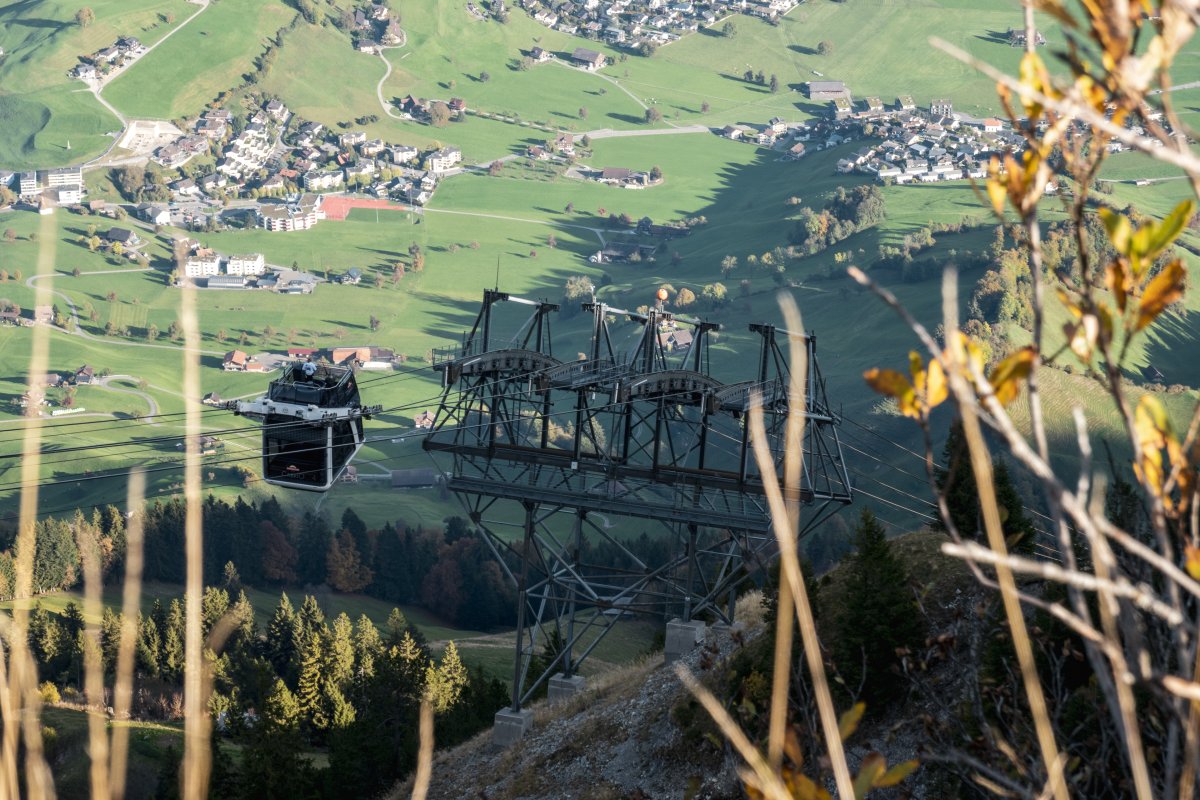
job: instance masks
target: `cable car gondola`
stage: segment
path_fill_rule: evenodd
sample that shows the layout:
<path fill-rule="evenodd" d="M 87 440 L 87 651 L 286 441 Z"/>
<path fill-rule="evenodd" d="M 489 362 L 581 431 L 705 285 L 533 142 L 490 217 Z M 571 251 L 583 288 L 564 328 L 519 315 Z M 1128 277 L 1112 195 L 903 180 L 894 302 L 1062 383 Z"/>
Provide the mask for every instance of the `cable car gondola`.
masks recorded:
<path fill-rule="evenodd" d="M 374 409 L 362 405 L 353 370 L 350 366 L 337 366 L 307 361 L 284 366 L 283 374 L 270 383 L 267 395 L 256 400 L 235 402 L 234 413 L 262 420 L 263 475 L 267 483 L 288 488 L 325 492 L 337 482 L 364 442 L 364 421 Z"/>

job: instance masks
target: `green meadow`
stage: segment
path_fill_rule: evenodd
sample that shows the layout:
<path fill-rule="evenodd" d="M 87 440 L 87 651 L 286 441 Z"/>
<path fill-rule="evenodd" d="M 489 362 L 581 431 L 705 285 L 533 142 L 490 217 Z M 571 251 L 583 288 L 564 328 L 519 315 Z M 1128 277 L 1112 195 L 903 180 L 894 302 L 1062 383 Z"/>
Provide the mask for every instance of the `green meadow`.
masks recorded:
<path fill-rule="evenodd" d="M 112 82 L 103 92 L 106 98 L 128 116 L 170 119 L 198 113 L 220 93 L 241 83 L 243 74 L 252 70 L 254 59 L 265 49 L 266 41 L 295 17 L 294 10 L 275 0 L 223 0 L 212 4 L 189 25 Z"/>
<path fill-rule="evenodd" d="M 46 0 L 36 3 L 23 2 L 0 4 L 0 94 L 0 165 L 11 170 L 61 166 L 101 154 L 113 141 L 108 133 L 119 130 L 121 123 L 86 90 L 83 85 L 66 74 L 79 63 L 79 58 L 111 44 L 121 35 L 134 35 L 147 45 L 157 41 L 198 7 L 179 0 L 89 0 L 96 19 L 90 26 L 80 27 L 73 18 L 82 5 L 61 0 Z"/>

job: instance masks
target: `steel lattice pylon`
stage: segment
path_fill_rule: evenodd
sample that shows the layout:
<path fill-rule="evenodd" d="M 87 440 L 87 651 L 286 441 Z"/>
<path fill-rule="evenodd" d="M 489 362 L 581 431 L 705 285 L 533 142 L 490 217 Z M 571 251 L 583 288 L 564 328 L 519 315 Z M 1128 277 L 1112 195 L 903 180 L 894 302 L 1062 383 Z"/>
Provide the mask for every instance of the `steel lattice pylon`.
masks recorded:
<path fill-rule="evenodd" d="M 789 406 L 789 366 L 776 338 L 790 334 L 765 323 L 749 326 L 760 338 L 756 377 L 727 385 L 708 375 L 708 339 L 716 324 L 677 317 L 657 307 L 640 314 L 589 302 L 581 307 L 593 317 L 589 351 L 567 362 L 553 356 L 550 320 L 560 306 L 487 289 L 475 324 L 459 346 L 434 351 L 434 369 L 442 374 L 444 393 L 433 426 L 423 443 L 448 476 L 448 487 L 461 498 L 474 525 L 519 590 L 518 623 L 512 706 L 515 711 L 556 671 L 571 676 L 622 614 L 629 613 L 730 618 L 735 592 L 773 557 L 775 545 L 760 474 L 752 452 L 747 414 L 752 404 L 761 404 L 770 453 L 782 472 L 784 426 Z M 815 338 L 805 335 L 808 373 L 803 401 L 807 415 L 800 500 L 812 508 L 801 536 L 852 499 L 851 486 L 817 360 Z M 672 544 L 666 564 L 645 564 L 607 530 L 613 516 L 657 521 Z M 581 560 L 587 535 L 608 541 L 633 568 L 598 567 Z M 501 304 L 515 304 L 532 309 L 511 337 L 497 336 Z M 619 316 L 641 325 L 633 347 L 618 353 L 610 328 Z M 540 643 L 553 640 L 556 653 L 538 676 L 529 672 Z M 498 532 L 516 526 L 519 539 Z"/>

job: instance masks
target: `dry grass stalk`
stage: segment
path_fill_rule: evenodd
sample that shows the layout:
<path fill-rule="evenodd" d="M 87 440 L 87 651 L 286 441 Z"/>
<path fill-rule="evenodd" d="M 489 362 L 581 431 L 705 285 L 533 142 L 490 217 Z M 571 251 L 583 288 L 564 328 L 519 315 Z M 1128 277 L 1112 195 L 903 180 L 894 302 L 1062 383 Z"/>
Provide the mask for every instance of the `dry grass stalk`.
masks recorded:
<path fill-rule="evenodd" d="M 114 719 L 121 720 L 128 718 L 131 706 L 133 676 L 143 565 L 143 516 L 141 512 L 145 491 L 145 473 L 139 469 L 131 472 L 128 490 L 127 508 L 134 511 L 126 525 L 126 551 L 123 596 L 123 618 L 116 670 L 114 697 Z M 110 796 L 119 800 L 124 797 L 127 777 L 129 727 L 124 725 L 114 726 L 112 735 L 110 777 Z"/>
<path fill-rule="evenodd" d="M 675 668 L 678 675 L 685 686 L 697 699 L 713 719 L 725 736 L 746 762 L 757 781 L 757 788 L 771 800 L 791 800 L 791 796 L 777 772 L 771 768 L 758 750 L 718 700 L 705 687 L 700 684 L 683 664 L 677 664 Z M 848 798 L 855 797 L 852 790 Z"/>
<path fill-rule="evenodd" d="M 27 796 L 34 799 L 53 795 L 53 781 L 44 758 L 40 722 L 40 698 L 37 691 L 36 665 L 28 648 L 28 609 L 17 604 L 7 638 L 8 658 L 0 711 L 3 715 L 3 746 L 0 752 L 0 771 L 5 777 L 0 787 L 13 800 L 19 797 L 17 758 L 18 742 L 23 736 L 26 754 L 24 768 Z M 37 485 L 40 478 L 42 430 L 41 424 L 27 423 L 24 429 L 21 457 L 19 523 L 16 547 L 14 596 L 20 598 L 31 597 L 38 494 Z M 56 230 L 53 218 L 46 216 L 40 221 L 35 306 L 51 305 L 56 248 Z M 49 326 L 34 326 L 29 359 L 27 392 L 31 398 L 40 391 L 40 377 L 46 373 L 49 353 Z"/>
<path fill-rule="evenodd" d="M 984 440 L 979 420 L 977 401 L 971 384 L 982 377 L 971 374 L 963 349 L 949 348 L 946 373 L 951 392 L 956 401 L 974 475 L 988 546 L 998 557 L 995 563 L 997 579 L 1038 741 L 1049 782 L 1054 788 L 1055 800 L 1067 800 L 1069 793 L 1062 774 L 1062 763 L 1050 719 L 1013 573 L 1006 560 L 1008 552 L 994 487 L 991 457 Z M 943 285 L 943 309 L 945 331 L 958 330 L 957 291 L 953 272 L 947 272 Z"/>
<path fill-rule="evenodd" d="M 83 569 L 84 587 L 83 612 L 86 620 L 84 634 L 84 682 L 89 745 L 88 753 L 90 761 L 89 777 L 91 798 L 107 798 L 109 787 L 109 761 L 104 679 L 100 637 L 99 619 L 103 611 L 102 594 L 102 581 L 96 532 L 80 518 L 76 536 Z"/>
<path fill-rule="evenodd" d="M 425 800 L 430 786 L 434 745 L 434 717 L 432 704 L 428 698 L 424 698 L 421 703 L 419 729 L 420 743 L 412 796 L 412 800 Z"/>
<path fill-rule="evenodd" d="M 802 452 L 801 446 L 788 446 L 785 458 L 785 475 L 794 481 L 786 487 L 788 500 L 781 488 L 767 441 L 761 406 L 751 406 L 749 419 L 755 456 L 762 478 L 780 551 L 781 585 L 786 583 L 792 596 L 828 753 L 839 794 L 846 799 L 854 797 L 853 783 L 847 763 L 820 647 L 811 606 L 802 577 L 797 549 L 799 480 Z M 807 368 L 800 313 L 791 297 L 784 295 L 779 301 L 786 324 L 793 333 L 789 338 L 792 375 L 789 396 L 788 444 L 803 442 L 804 388 Z"/>
<path fill-rule="evenodd" d="M 184 679 L 185 725 L 182 794 L 186 800 L 201 800 L 207 796 L 211 758 L 206 694 L 203 687 L 203 648 L 201 618 L 203 583 L 202 509 L 199 438 L 202 431 L 201 420 L 199 367 L 200 345 L 195 288 L 185 283 L 181 291 L 181 324 L 184 337 L 183 360 L 183 392 L 185 407 L 185 544 L 187 568 L 185 592 L 185 668 Z"/>

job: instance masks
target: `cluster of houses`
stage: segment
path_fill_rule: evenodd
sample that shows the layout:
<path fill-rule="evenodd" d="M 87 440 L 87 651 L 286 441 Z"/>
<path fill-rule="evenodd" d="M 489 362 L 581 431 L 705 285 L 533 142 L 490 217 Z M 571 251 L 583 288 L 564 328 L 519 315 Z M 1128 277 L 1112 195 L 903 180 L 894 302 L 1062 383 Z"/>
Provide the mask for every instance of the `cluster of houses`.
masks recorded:
<path fill-rule="evenodd" d="M 540 24 L 566 33 L 602 41 L 612 46 L 635 51 L 667 44 L 702 27 L 711 27 L 733 14 L 744 14 L 774 21 L 798 4 L 798 0 L 626 0 L 518 0 L 518 4 Z"/>
<path fill-rule="evenodd" d="M 176 200 L 228 196 L 279 198 L 258 208 L 258 224 L 271 231 L 304 230 L 324 219 L 319 193 L 355 188 L 379 197 L 423 205 L 432 198 L 440 177 L 462 164 L 462 151 L 453 145 L 426 152 L 412 146 L 371 139 L 362 131 L 334 132 L 317 122 L 306 121 L 291 128 L 288 108 L 276 100 L 269 100 L 254 114 L 236 137 L 227 142 L 233 116 L 225 109 L 209 110 L 196 123 L 195 135 L 183 139 L 203 138 L 221 145 L 223 157 L 212 174 L 178 179 L 169 185 Z M 430 102 L 409 97 L 404 102 L 411 113 L 427 114 Z M 276 124 L 288 130 L 288 145 L 275 147 Z M 453 98 L 449 104 L 452 114 L 465 112 L 465 102 Z M 181 140 L 167 147 L 182 146 Z"/>
<path fill-rule="evenodd" d="M 188 255 L 184 262 L 183 277 L 190 279 L 207 279 L 207 288 L 246 288 L 249 279 L 263 275 L 266 271 L 266 264 L 264 255 L 260 253 L 226 256 L 222 255 L 194 240 L 187 240 Z"/>
<path fill-rule="evenodd" d="M 15 173 L 10 171 L 0 170 L 0 185 L 11 190 L 21 203 L 42 213 L 51 213 L 56 207 L 78 205 L 86 192 L 81 166 L 72 166 L 53 169 Z"/>
<path fill-rule="evenodd" d="M 351 366 L 370 371 L 389 371 L 403 360 L 392 349 L 368 345 L 342 346 L 324 349 L 293 347 L 287 349 L 285 353 L 268 353 L 251 355 L 240 349 L 228 351 L 224 356 L 222 365 L 224 370 L 230 372 L 263 372 L 268 369 L 267 365 L 311 360 L 339 365 Z M 221 404 L 221 398 L 214 393 L 203 398 L 204 404 L 215 405 Z"/>
<path fill-rule="evenodd" d="M 74 77 L 83 80 L 94 80 L 110 74 L 115 70 L 120 69 L 146 52 L 148 48 L 135 37 L 129 36 L 121 36 L 111 45 L 86 56 L 79 56 L 80 63 L 69 73 Z"/>
<path fill-rule="evenodd" d="M 402 45 L 406 38 L 397 20 L 393 19 L 387 5 L 382 3 L 368 3 L 353 12 L 353 28 L 352 35 L 357 51 L 376 55 L 382 48 Z"/>
<path fill-rule="evenodd" d="M 24 409 L 39 409 L 51 406 L 52 402 L 45 395 L 45 389 L 73 387 L 92 384 L 95 379 L 95 372 L 92 366 L 85 364 L 73 372 L 49 372 L 43 375 L 26 391 L 15 401 L 17 406 Z M 51 412 L 56 415 L 70 412 Z M 77 408 L 73 411 L 82 411 L 82 408 Z"/>

